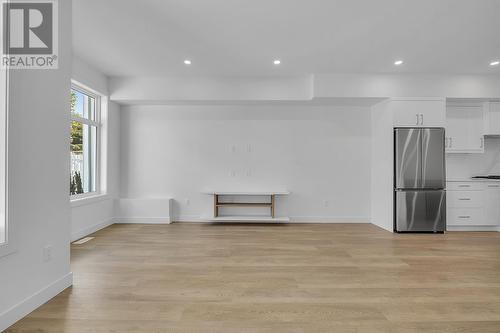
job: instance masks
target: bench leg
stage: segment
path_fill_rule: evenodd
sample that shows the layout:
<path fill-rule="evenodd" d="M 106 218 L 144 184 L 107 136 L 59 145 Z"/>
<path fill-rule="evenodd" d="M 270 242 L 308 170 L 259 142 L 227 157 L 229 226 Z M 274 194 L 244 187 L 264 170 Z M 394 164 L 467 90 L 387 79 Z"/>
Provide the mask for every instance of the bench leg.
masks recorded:
<path fill-rule="evenodd" d="M 218 195 L 216 194 L 214 194 L 214 218 L 218 217 Z"/>
<path fill-rule="evenodd" d="M 271 217 L 274 218 L 275 216 L 275 195 L 271 195 Z"/>

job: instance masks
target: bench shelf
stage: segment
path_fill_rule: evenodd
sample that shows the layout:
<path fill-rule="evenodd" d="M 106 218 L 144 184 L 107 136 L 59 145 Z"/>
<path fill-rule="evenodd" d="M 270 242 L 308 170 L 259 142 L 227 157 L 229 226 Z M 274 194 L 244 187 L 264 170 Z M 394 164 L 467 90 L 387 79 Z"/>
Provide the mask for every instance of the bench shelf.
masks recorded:
<path fill-rule="evenodd" d="M 288 221 L 288 218 L 276 218 L 275 214 L 276 198 L 277 195 L 286 195 L 290 193 L 287 191 L 264 191 L 246 192 L 215 191 L 208 194 L 213 195 L 213 221 L 250 222 L 256 222 L 260 221 L 265 222 L 281 222 Z M 270 212 L 269 216 L 220 216 L 220 207 L 264 207 L 269 208 Z M 263 202 L 253 202 L 250 200 L 238 202 L 226 202 L 220 200 L 225 196 L 251 197 L 260 196 L 258 197 L 269 196 L 269 201 Z"/>

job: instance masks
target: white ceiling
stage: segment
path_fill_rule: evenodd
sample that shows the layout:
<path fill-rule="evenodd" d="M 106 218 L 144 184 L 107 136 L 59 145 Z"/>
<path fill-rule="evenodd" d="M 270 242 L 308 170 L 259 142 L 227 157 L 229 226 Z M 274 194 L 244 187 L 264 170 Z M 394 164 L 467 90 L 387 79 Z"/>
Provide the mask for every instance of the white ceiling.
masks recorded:
<path fill-rule="evenodd" d="M 493 68 L 488 65 L 491 60 L 500 59 L 500 0 L 73 0 L 73 17 L 74 51 L 81 58 L 110 76 L 210 75 L 225 76 L 281 76 L 314 73 L 453 73 L 500 74 L 500 66 Z M 403 59 L 406 63 L 399 68 L 392 65 L 395 59 Z M 194 63 L 188 68 L 182 63 L 187 57 Z M 281 58 L 282 66 L 273 66 L 274 58 Z"/>

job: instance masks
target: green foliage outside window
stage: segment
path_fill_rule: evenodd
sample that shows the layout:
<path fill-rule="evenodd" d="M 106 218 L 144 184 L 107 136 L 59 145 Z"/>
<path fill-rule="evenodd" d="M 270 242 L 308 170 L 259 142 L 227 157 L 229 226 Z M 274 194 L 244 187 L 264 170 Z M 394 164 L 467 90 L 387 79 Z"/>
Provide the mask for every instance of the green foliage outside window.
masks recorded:
<path fill-rule="evenodd" d="M 84 193 L 82 181 L 80 173 L 77 171 L 71 176 L 70 183 L 70 194 L 73 195 L 78 194 L 82 194 Z"/>
<path fill-rule="evenodd" d="M 70 151 L 73 153 L 82 153 L 83 149 L 83 124 L 76 121 L 71 121 L 70 138 Z M 82 180 L 80 172 L 76 171 L 71 173 L 70 180 L 70 195 L 83 194 L 84 192 Z M 70 98 L 71 115 L 76 115 L 76 96 L 75 92 L 71 91 Z"/>

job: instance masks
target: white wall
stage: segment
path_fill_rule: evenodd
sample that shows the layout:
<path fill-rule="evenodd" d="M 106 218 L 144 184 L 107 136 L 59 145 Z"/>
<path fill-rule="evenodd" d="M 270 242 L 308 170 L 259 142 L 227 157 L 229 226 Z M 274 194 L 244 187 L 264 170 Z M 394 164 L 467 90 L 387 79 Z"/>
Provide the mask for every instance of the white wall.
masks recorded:
<path fill-rule="evenodd" d="M 7 70 L 3 69 L 0 69 L 0 244 L 3 244 L 6 240 L 6 230 L 5 209 L 6 211 L 5 202 L 5 196 L 6 176 L 5 160 L 6 148 L 6 136 L 4 130 L 6 127 L 6 122 L 7 84 Z"/>
<path fill-rule="evenodd" d="M 119 191 L 119 180 L 120 168 L 119 164 L 120 138 L 120 131 L 119 127 L 120 119 L 120 107 L 117 103 L 108 101 L 108 80 L 106 76 L 78 57 L 74 57 L 72 67 L 72 79 L 92 90 L 104 96 L 104 106 L 102 113 L 104 126 L 102 130 L 101 141 L 102 139 L 102 155 L 101 172 L 102 190 L 105 195 L 96 200 L 82 200 L 72 204 L 71 213 L 71 241 L 75 240 L 94 232 L 113 223 L 113 219 L 115 216 L 115 206 Z"/>
<path fill-rule="evenodd" d="M 105 184 L 105 188 L 106 194 L 95 200 L 89 199 L 84 199 L 72 203 L 71 214 L 71 240 L 73 241 L 103 228 L 113 223 L 113 219 L 115 216 L 115 210 L 116 200 L 119 194 L 119 183 L 120 167 L 119 163 L 120 149 L 120 106 L 113 102 L 108 103 L 107 121 L 108 125 L 106 133 L 103 130 L 103 135 L 106 135 L 107 149 L 102 151 L 102 157 L 106 159 L 105 163 L 103 164 L 102 171 L 106 173 L 102 179 Z"/>
<path fill-rule="evenodd" d="M 436 97 L 459 98 L 500 98 L 500 77 L 493 75 L 438 75 L 408 74 L 324 74 L 322 75 L 314 75 L 314 97 L 320 98 L 335 97 L 355 97 L 359 98 L 376 97 Z"/>
<path fill-rule="evenodd" d="M 72 61 L 72 79 L 77 81 L 104 95 L 108 96 L 108 78 L 102 73 L 98 70 L 93 67 L 80 58 L 74 54 Z"/>
<path fill-rule="evenodd" d="M 70 116 L 68 111 L 71 69 L 71 1 L 59 1 L 59 70 L 12 70 L 10 86 L 9 153 L 9 225 L 15 252 L 0 259 L 0 332 L 71 284 L 69 240 L 70 230 L 70 207 L 68 199 L 69 159 L 68 148 L 69 122 Z M 45 246 L 51 246 L 51 260 L 44 263 L 42 251 Z"/>
<path fill-rule="evenodd" d="M 447 179 L 467 179 L 476 175 L 487 175 L 491 174 L 496 175 L 500 175 L 500 138 L 495 138 L 487 137 L 485 140 L 485 150 L 484 154 L 446 154 L 447 170 Z"/>
<path fill-rule="evenodd" d="M 261 77 L 186 77 L 182 78 L 168 77 L 157 78 L 145 77 L 115 77 L 110 80 L 110 87 L 111 99 L 121 103 L 136 104 L 167 104 L 187 102 L 192 103 L 222 101 L 304 101 L 323 99 L 355 98 L 422 97 L 477 98 L 500 98 L 500 77 L 492 75 L 443 75 L 399 74 L 314 74 L 297 77 L 281 77 L 277 78 Z"/>
<path fill-rule="evenodd" d="M 144 104 L 160 104 L 167 101 L 189 100 L 202 101 L 219 101 L 223 100 L 238 101 L 250 100 L 254 101 L 299 100 L 308 100 L 312 98 L 313 79 L 312 74 L 298 77 L 249 77 L 243 78 L 221 77 L 190 77 L 186 78 L 176 77 L 119 77 L 111 78 L 110 83 L 111 99 L 125 103 L 130 102 Z"/>
<path fill-rule="evenodd" d="M 393 231 L 393 155 L 393 113 L 389 107 L 390 101 L 384 101 L 372 107 L 372 130 L 371 153 L 371 223 L 391 232 Z"/>
<path fill-rule="evenodd" d="M 211 214 L 212 198 L 200 192 L 209 189 L 256 189 L 285 188 L 293 192 L 288 198 L 278 202 L 278 215 L 289 215 L 296 221 L 324 222 L 328 221 L 367 222 L 370 214 L 370 109 L 366 107 L 237 105 L 227 106 L 136 106 L 122 107 L 121 124 L 122 151 L 121 198 L 174 198 L 174 220 L 195 220 Z"/>

